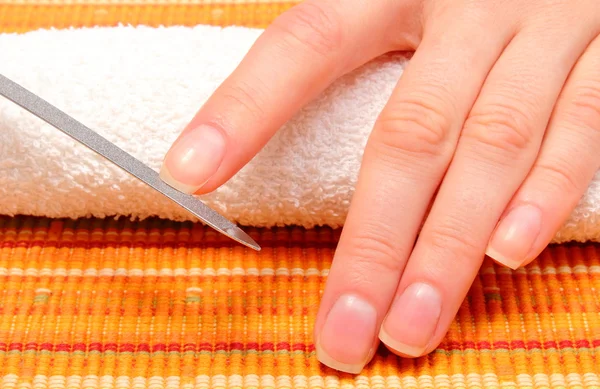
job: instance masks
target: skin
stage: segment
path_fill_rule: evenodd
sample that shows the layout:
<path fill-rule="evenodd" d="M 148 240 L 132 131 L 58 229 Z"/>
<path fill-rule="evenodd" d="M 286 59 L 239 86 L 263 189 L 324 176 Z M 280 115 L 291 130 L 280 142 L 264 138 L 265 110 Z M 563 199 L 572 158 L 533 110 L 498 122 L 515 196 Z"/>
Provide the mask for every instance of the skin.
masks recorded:
<path fill-rule="evenodd" d="M 579 201 L 600 165 L 600 8 L 595 0 L 560 1 L 554 0 L 375 0 L 307 0 L 282 15 L 263 33 L 240 64 L 198 112 L 166 156 L 161 175 L 166 182 L 181 190 L 203 194 L 218 188 L 250 160 L 289 118 L 340 76 L 388 51 L 415 51 L 410 62 L 374 126 L 366 148 L 353 200 L 328 279 L 314 330 L 318 358 L 322 363 L 344 372 L 357 373 L 368 363 L 380 341 L 399 356 L 416 357 L 432 352 L 444 337 L 479 269 L 485 254 L 513 269 L 526 265 L 543 250 Z"/>

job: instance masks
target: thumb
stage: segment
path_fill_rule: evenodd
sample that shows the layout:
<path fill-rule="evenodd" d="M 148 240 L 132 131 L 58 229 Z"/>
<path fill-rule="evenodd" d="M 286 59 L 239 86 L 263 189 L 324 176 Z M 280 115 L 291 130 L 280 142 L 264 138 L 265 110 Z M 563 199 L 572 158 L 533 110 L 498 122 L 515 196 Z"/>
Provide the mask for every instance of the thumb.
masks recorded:
<path fill-rule="evenodd" d="M 406 41 L 416 41 L 406 33 L 389 29 L 400 29 L 395 21 L 398 11 L 398 1 L 365 2 L 361 0 L 333 1 L 314 1 L 308 0 L 294 7 L 279 17 L 262 33 L 236 69 L 220 86 L 199 111 L 169 150 L 164 160 L 160 175 L 166 183 L 183 192 L 203 194 L 212 191 L 227 181 L 259 151 L 282 125 L 286 122 L 304 105 L 314 98 L 337 78 L 390 49 L 403 49 L 390 36 L 398 35 L 407 37 Z"/>

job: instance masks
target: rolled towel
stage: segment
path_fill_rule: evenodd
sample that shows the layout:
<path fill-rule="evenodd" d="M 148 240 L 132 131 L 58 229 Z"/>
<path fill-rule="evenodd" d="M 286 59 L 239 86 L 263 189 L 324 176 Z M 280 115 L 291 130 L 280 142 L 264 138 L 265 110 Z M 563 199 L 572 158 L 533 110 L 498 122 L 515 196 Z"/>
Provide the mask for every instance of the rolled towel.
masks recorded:
<path fill-rule="evenodd" d="M 236 66 L 262 31 L 238 27 L 221 28 L 209 26 L 156 28 L 120 26 L 119 27 L 63 30 L 41 30 L 20 35 L 0 34 L 0 72 L 57 106 L 158 171 L 164 155 L 181 130 L 201 105 Z M 375 120 L 402 73 L 407 58 L 400 55 L 388 55 L 375 60 L 340 79 L 287 123 L 258 155 L 226 184 L 202 199 L 232 221 L 245 225 L 267 227 L 290 225 L 339 227 L 343 225 L 357 178 L 364 147 Z M 0 214 L 74 218 L 124 216 L 139 219 L 155 216 L 180 221 L 192 218 L 187 212 L 96 154 L 7 100 L 0 98 Z M 553 241 L 600 241 L 600 171 L 567 222 Z"/>

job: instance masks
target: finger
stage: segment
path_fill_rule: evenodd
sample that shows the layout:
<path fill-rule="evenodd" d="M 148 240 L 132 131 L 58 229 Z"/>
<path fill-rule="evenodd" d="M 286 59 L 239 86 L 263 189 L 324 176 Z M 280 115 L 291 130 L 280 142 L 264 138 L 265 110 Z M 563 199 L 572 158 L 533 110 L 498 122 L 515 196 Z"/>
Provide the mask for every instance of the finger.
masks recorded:
<path fill-rule="evenodd" d="M 515 269 L 532 261 L 548 244 L 576 206 L 600 166 L 600 37 L 597 37 L 578 62 L 565 86 L 556 106 L 540 153 L 531 172 L 508 206 L 489 243 L 487 254 L 497 261 L 511 268 Z"/>
<path fill-rule="evenodd" d="M 478 89 L 509 37 L 509 33 L 483 32 L 479 23 L 463 23 L 464 18 L 450 17 L 439 22 L 440 30 L 433 27 L 426 33 L 421 44 L 401 78 L 391 98 L 378 119 L 365 151 L 358 182 L 351 206 L 329 275 L 315 326 L 318 359 L 323 363 L 340 370 L 356 373 L 370 360 L 378 342 L 377 333 L 397 287 L 404 264 L 412 248 L 418 228 L 432 196 L 450 159 L 464 119 L 477 94 Z"/>
<path fill-rule="evenodd" d="M 300 4 L 278 18 L 259 38 L 236 69 L 219 87 L 199 111 L 166 155 L 161 174 L 164 181 L 183 191 L 205 193 L 214 189 L 226 181 L 255 155 L 275 132 L 305 104 L 338 77 L 390 49 L 391 41 L 386 38 L 392 30 L 391 23 L 399 6 L 392 0 L 385 0 L 376 4 L 359 0 L 331 1 L 310 1 Z M 392 42 L 401 46 L 407 42 Z"/>
<path fill-rule="evenodd" d="M 491 71 L 467 119 L 453 159 L 400 282 L 397 295 L 381 328 L 380 339 L 391 349 L 400 354 L 416 357 L 433 350 L 441 341 L 466 295 L 481 264 L 487 243 L 498 218 L 533 164 L 554 103 L 567 76 L 577 57 L 585 47 L 585 38 L 580 36 L 576 42 L 557 42 L 556 37 L 522 30 L 511 42 Z"/>

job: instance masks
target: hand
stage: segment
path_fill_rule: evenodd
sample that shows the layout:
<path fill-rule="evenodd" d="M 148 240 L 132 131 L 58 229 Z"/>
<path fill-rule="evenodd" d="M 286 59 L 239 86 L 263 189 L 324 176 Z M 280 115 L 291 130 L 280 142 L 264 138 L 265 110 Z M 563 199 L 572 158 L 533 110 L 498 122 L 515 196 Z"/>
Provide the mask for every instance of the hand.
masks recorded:
<path fill-rule="evenodd" d="M 528 263 L 540 253 L 572 211 L 600 165 L 600 9 L 596 0 L 562 1 L 534 0 L 462 0 L 450 2 L 439 0 L 307 0 L 279 17 L 260 37 L 241 63 L 203 106 L 166 156 L 162 177 L 172 185 L 187 192 L 208 193 L 223 184 L 256 154 L 276 131 L 302 107 L 340 76 L 384 53 L 397 50 L 416 51 L 390 99 L 376 121 L 365 151 L 357 186 L 322 299 L 314 333 L 319 360 L 330 367 L 357 374 L 372 357 L 380 340 L 397 355 L 416 357 L 432 351 L 443 338 L 478 271 L 485 254 L 513 269 Z"/>

